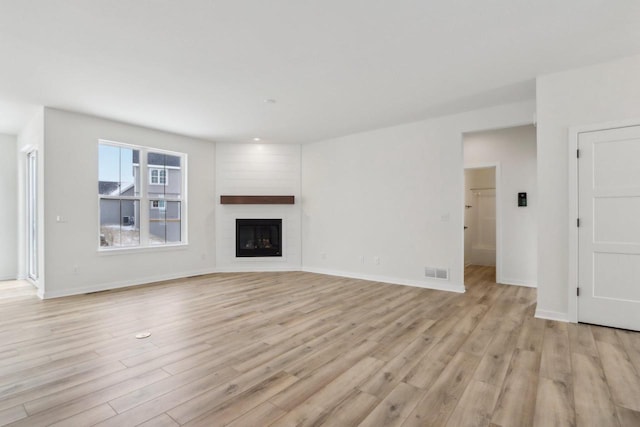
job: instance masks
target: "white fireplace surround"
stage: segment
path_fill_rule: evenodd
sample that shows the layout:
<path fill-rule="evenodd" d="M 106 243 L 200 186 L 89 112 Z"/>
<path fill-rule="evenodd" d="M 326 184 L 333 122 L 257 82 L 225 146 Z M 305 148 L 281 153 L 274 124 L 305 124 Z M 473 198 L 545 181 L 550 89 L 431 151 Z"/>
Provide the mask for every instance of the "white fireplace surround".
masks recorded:
<path fill-rule="evenodd" d="M 248 271 L 299 271 L 301 266 L 300 145 L 234 144 L 217 143 L 216 151 L 216 270 L 223 272 Z M 235 257 L 236 219 L 252 219 L 282 219 L 282 257 Z M 220 204 L 220 196 L 229 194 L 240 195 L 274 195 L 283 194 L 296 196 L 294 205 L 228 204 Z"/>

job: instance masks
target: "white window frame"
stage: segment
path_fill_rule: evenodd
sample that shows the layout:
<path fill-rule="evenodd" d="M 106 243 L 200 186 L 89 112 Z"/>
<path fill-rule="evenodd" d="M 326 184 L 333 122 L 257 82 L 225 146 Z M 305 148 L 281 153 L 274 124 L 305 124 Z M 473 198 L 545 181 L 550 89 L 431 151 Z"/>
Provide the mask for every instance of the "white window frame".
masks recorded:
<path fill-rule="evenodd" d="M 139 185 L 139 196 L 129 196 L 119 195 L 115 196 L 98 194 L 98 218 L 97 235 L 98 251 L 103 254 L 123 252 L 132 252 L 154 250 L 165 248 L 188 246 L 187 205 L 187 154 L 159 149 L 152 147 L 136 145 L 107 140 L 99 139 L 98 146 L 105 145 L 121 148 L 126 148 L 139 151 L 139 160 L 138 167 L 140 172 Z M 149 196 L 149 185 L 164 185 L 162 184 L 152 184 L 141 178 L 146 175 L 151 176 L 149 166 L 147 162 L 147 155 L 151 152 L 180 157 L 181 161 L 181 167 L 171 169 L 180 169 L 182 177 L 181 183 L 181 197 L 162 198 L 165 208 L 168 201 L 180 202 L 181 241 L 162 244 L 151 244 L 149 237 L 150 224 L 149 211 L 149 205 L 154 209 L 165 209 L 152 207 L 152 201 L 159 198 Z M 108 247 L 100 246 L 100 201 L 105 199 L 118 200 L 134 200 L 139 202 L 139 216 L 136 220 L 140 226 L 140 244 L 136 246 Z M 166 173 L 166 180 L 168 183 L 168 173 Z"/>
<path fill-rule="evenodd" d="M 169 178 L 168 169 L 164 167 L 154 167 L 148 164 L 149 178 L 149 185 L 160 185 L 167 186 L 169 182 Z M 158 182 L 153 182 L 153 172 L 157 172 L 157 178 Z M 161 182 L 161 175 L 162 171 L 164 174 L 164 182 Z"/>

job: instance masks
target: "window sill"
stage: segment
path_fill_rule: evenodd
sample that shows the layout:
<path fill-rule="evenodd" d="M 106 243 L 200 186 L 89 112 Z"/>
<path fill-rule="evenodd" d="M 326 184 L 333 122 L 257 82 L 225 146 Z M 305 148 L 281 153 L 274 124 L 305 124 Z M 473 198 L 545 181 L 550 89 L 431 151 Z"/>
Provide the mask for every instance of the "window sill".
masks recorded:
<path fill-rule="evenodd" d="M 102 256 L 121 255 L 135 253 L 162 252 L 167 251 L 184 250 L 188 250 L 188 243 L 184 243 L 172 244 L 152 246 L 136 247 L 131 247 L 105 248 L 102 247 L 98 248 L 98 254 Z"/>

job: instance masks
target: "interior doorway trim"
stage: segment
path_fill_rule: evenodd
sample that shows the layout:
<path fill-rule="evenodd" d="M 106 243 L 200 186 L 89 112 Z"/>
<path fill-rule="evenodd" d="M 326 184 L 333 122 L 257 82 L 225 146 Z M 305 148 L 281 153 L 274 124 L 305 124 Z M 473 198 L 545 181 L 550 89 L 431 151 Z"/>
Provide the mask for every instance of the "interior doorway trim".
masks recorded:
<path fill-rule="evenodd" d="M 37 149 L 31 149 L 26 152 L 26 192 L 25 196 L 26 202 L 26 274 L 27 280 L 37 285 L 39 276 L 39 226 L 38 221 L 39 215 L 38 190 L 39 186 L 38 179 L 39 175 L 38 170 L 38 153 Z"/>
<path fill-rule="evenodd" d="M 462 193 L 464 194 L 466 190 L 464 172 L 469 169 L 495 168 L 495 192 L 496 214 L 496 283 L 502 283 L 502 217 L 501 208 L 502 205 L 501 200 L 501 167 L 500 162 L 490 162 L 488 163 L 481 163 L 463 164 L 463 186 Z M 462 218 L 464 219 L 465 210 L 464 203 L 462 205 Z M 463 249 L 463 255 L 464 253 L 464 229 L 462 229 Z M 463 265 L 464 263 L 464 254 L 463 256 Z"/>
<path fill-rule="evenodd" d="M 640 118 L 627 120 L 608 122 L 598 124 L 574 126 L 569 128 L 568 139 L 568 189 L 569 211 L 568 219 L 569 231 L 568 287 L 567 291 L 568 299 L 568 321 L 574 323 L 578 323 L 579 318 L 577 289 L 579 286 L 578 278 L 579 262 L 579 239 L 577 223 L 577 219 L 579 215 L 579 202 L 578 193 L 579 189 L 578 180 L 578 159 L 577 152 L 579 145 L 579 134 L 634 126 L 640 126 Z"/>

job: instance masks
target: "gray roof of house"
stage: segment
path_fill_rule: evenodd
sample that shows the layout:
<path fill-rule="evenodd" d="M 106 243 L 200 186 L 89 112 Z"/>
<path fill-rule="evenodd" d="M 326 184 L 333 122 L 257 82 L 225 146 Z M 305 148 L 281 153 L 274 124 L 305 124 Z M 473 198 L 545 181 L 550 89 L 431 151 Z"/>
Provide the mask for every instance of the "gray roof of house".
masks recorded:
<path fill-rule="evenodd" d="M 99 181 L 99 194 L 111 194 L 119 188 L 119 184 L 118 182 L 106 181 Z"/>

